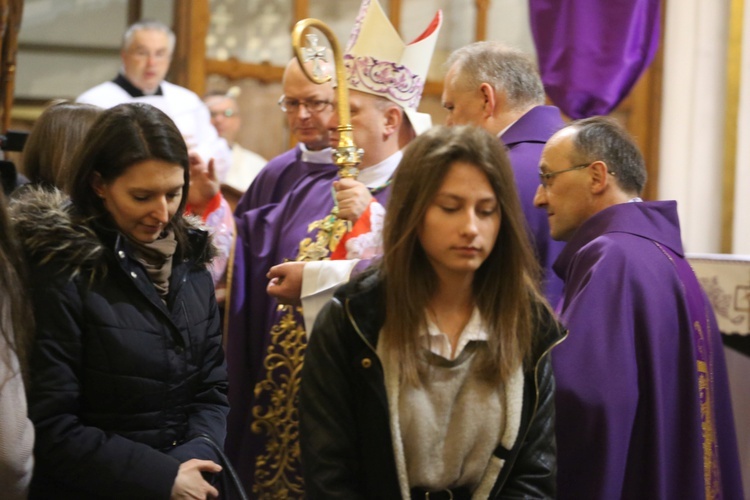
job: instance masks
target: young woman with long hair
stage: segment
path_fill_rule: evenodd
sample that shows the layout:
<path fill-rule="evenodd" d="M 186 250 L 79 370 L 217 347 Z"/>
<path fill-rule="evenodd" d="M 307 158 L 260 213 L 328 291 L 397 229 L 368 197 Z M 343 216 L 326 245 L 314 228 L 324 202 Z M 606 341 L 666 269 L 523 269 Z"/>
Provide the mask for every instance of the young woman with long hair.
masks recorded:
<path fill-rule="evenodd" d="M 473 127 L 436 128 L 414 140 L 406 150 L 393 182 L 384 225 L 382 262 L 341 289 L 316 322 L 307 350 L 301 385 L 301 442 L 307 494 L 312 498 L 493 498 L 528 495 L 537 498 L 554 496 L 555 468 L 553 412 L 553 382 L 548 353 L 563 335 L 537 288 L 538 269 L 529 243 L 509 161 L 498 140 L 482 130 Z"/>

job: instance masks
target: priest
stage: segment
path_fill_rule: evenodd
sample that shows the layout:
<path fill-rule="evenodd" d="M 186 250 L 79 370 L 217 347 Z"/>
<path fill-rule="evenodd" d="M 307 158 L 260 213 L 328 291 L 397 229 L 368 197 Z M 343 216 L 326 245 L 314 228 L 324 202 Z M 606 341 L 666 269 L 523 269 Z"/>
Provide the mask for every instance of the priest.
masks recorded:
<path fill-rule="evenodd" d="M 537 259 L 543 271 L 543 289 L 550 304 L 555 307 L 560 298 L 563 283 L 553 272 L 552 265 L 564 245 L 550 238 L 547 217 L 532 204 L 538 183 L 537 168 L 543 147 L 547 140 L 564 125 L 559 108 L 545 105 L 544 88 L 534 61 L 524 53 L 494 41 L 481 41 L 459 48 L 451 54 L 446 63 L 448 70 L 445 77 L 442 103 L 447 112 L 446 125 L 470 124 L 481 127 L 499 138 L 507 148 L 521 204 Z"/>
<path fill-rule="evenodd" d="M 675 201 L 643 202 L 639 197 L 646 179 L 644 161 L 634 142 L 619 125 L 607 118 L 597 117 L 574 122 L 554 135 L 545 146 L 540 163 L 540 182 L 534 202 L 546 211 L 552 238 L 567 242 L 553 267 L 565 284 L 559 312 L 561 322 L 570 330 L 567 339 L 553 351 L 552 359 L 557 388 L 558 499 L 607 498 L 671 499 L 680 498 L 743 498 L 735 433 L 723 349 L 713 310 L 684 256 Z"/>

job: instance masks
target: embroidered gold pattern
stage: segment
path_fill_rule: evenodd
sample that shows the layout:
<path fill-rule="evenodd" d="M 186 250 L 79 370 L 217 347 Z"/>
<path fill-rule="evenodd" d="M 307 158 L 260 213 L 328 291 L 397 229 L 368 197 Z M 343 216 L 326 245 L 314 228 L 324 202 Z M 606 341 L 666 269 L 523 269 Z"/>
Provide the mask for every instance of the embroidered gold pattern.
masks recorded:
<path fill-rule="evenodd" d="M 256 458 L 253 492 L 258 499 L 274 499 L 301 498 L 303 494 L 303 482 L 300 469 L 298 398 L 300 382 L 300 373 L 307 343 L 306 331 L 297 323 L 295 316 L 295 308 L 299 313 L 302 309 L 286 306 L 284 315 L 271 330 L 271 343 L 264 361 L 266 376 L 254 389 L 254 395 L 259 404 L 254 406 L 252 412 L 253 422 L 251 426 L 252 432 L 267 436 L 265 453 Z"/>
<path fill-rule="evenodd" d="M 712 353 L 707 348 L 710 344 L 699 321 L 694 321 L 693 326 L 698 338 L 696 345 L 698 350 L 696 364 L 698 379 L 699 398 L 701 411 L 701 428 L 703 443 L 704 482 L 706 499 L 714 499 L 721 498 L 720 489 L 721 480 L 720 473 L 713 398 L 714 392 L 713 382 L 714 378 Z M 660 244 L 655 244 L 676 268 L 676 263 Z M 704 314 L 709 336 L 712 335 L 710 328 L 711 324 L 708 318 L 708 303 Z M 687 290 L 684 283 L 680 281 L 683 290 L 687 295 Z"/>
<path fill-rule="evenodd" d="M 304 491 L 303 479 L 301 475 L 299 433 L 298 397 L 300 384 L 300 375 L 307 343 L 307 338 L 303 323 L 297 320 L 302 317 L 302 307 L 282 306 L 285 313 L 271 330 L 271 341 L 264 360 L 265 378 L 254 387 L 254 395 L 258 403 L 252 409 L 252 432 L 266 437 L 265 452 L 256 458 L 253 492 L 257 499 L 281 500 L 291 498 L 302 498 Z M 301 240 L 296 261 L 315 261 L 326 260 L 349 228 L 349 223 L 337 217 L 339 207 L 334 207 L 330 214 L 308 226 L 308 234 L 317 231 L 313 238 L 309 236 Z"/>
<path fill-rule="evenodd" d="M 716 428 L 713 397 L 713 365 L 710 352 L 705 352 L 703 346 L 708 345 L 700 322 L 695 321 L 693 326 L 700 340 L 699 345 L 700 357 L 697 361 L 697 366 L 700 402 L 701 402 L 701 426 L 703 439 L 705 498 L 709 499 L 720 498 L 720 476 L 718 450 L 718 444 L 716 438 Z"/>

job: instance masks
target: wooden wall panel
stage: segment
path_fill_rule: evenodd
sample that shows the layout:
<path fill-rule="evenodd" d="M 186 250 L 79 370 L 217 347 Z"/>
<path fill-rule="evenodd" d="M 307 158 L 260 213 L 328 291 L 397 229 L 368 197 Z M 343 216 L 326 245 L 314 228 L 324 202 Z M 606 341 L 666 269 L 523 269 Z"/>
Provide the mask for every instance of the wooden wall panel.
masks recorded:
<path fill-rule="evenodd" d="M 218 76 L 234 81 L 249 79 L 263 83 L 280 83 L 284 68 L 267 63 L 253 64 L 233 59 L 225 61 L 206 59 L 205 39 L 208 29 L 210 14 L 208 0 L 175 1 L 175 29 L 178 39 L 178 47 L 173 65 L 172 81 L 187 87 L 200 95 L 205 92 L 207 76 Z M 649 176 L 644 195 L 646 199 L 656 199 L 659 173 L 659 151 L 663 57 L 661 47 L 651 66 L 641 78 L 631 93 L 612 115 L 623 123 L 634 136 L 645 157 Z M 474 40 L 486 39 L 491 0 L 475 0 L 476 15 Z M 400 27 L 405 0 L 388 0 L 389 16 L 394 26 Z M 309 0 L 290 0 L 294 16 L 293 23 L 309 16 Z M 443 88 L 442 81 L 432 80 L 425 83 L 424 95 L 432 101 L 439 100 Z"/>
<path fill-rule="evenodd" d="M 205 41 L 210 19 L 209 0 L 197 0 L 185 1 L 175 0 L 174 5 L 174 20 L 173 27 L 177 40 L 170 71 L 170 81 L 179 85 L 186 87 L 200 95 L 205 94 L 206 70 L 206 48 Z"/>

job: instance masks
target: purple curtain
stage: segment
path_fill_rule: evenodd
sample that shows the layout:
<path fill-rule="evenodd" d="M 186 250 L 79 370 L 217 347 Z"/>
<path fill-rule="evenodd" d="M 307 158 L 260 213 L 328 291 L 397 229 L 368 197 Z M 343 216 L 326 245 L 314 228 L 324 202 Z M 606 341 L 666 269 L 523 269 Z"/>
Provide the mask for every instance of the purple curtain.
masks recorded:
<path fill-rule="evenodd" d="M 658 47 L 660 30 L 660 0 L 529 0 L 532 31 L 536 46 L 541 76 L 548 96 L 566 115 L 576 118 L 608 114 L 625 98 L 652 60 Z"/>

